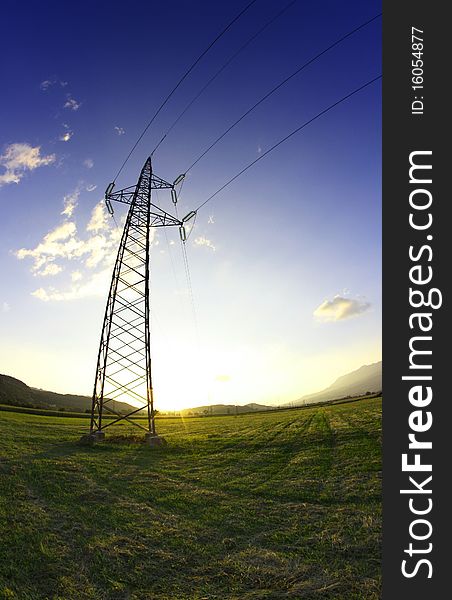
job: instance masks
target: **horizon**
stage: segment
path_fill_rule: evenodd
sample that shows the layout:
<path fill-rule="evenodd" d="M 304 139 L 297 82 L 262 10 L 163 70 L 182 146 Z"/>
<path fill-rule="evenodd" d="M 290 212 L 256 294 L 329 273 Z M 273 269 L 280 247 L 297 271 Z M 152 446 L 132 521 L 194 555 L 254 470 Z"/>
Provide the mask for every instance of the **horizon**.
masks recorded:
<path fill-rule="evenodd" d="M 278 404 L 272 403 L 265 404 L 257 402 L 229 403 L 199 404 L 195 406 L 185 406 L 159 409 L 157 406 L 158 412 L 175 412 L 203 408 L 207 406 L 231 406 L 242 407 L 256 405 L 273 408 L 292 407 L 296 403 L 308 398 L 312 395 L 316 395 L 325 391 L 334 386 L 337 381 L 342 378 L 348 376 L 357 372 L 364 368 L 369 367 L 382 363 L 382 360 L 368 364 L 364 364 L 350 372 L 344 373 L 323 388 L 287 401 Z M 93 394 L 81 394 L 70 392 L 56 392 L 52 390 L 34 386 L 11 375 L 0 372 L 0 376 L 10 377 L 26 385 L 30 388 L 40 391 L 55 393 L 62 395 L 85 397 L 91 399 Z M 368 390 L 373 394 L 380 390 Z"/>

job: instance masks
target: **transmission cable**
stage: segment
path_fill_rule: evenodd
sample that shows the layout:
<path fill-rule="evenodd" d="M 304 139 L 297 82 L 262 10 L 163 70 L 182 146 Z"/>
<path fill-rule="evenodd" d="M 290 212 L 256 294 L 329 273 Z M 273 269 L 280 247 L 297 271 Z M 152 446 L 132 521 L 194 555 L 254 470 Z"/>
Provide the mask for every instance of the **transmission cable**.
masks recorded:
<path fill-rule="evenodd" d="M 230 28 L 234 23 L 258 0 L 251 0 L 241 11 L 216 37 L 210 44 L 193 63 L 179 80 L 175 86 L 166 97 L 147 124 L 128 154 L 126 158 L 122 164 L 113 181 L 115 182 L 141 140 L 144 136 L 160 112 L 175 92 L 192 71 L 195 67 L 216 43 Z"/>
<path fill-rule="evenodd" d="M 181 240 L 181 247 L 184 265 L 191 306 L 193 320 L 197 345 L 199 350 L 199 344 L 200 338 L 199 333 L 197 313 L 194 296 L 190 269 L 187 252 L 186 246 L 186 242 Z"/>
<path fill-rule="evenodd" d="M 207 82 L 186 106 L 183 110 L 167 130 L 150 155 L 153 155 L 163 142 L 167 136 L 195 102 L 213 82 L 226 68 L 245 48 L 249 45 L 266 29 L 288 10 L 292 6 L 299 0 L 293 0 L 283 8 L 268 21 L 233 54 L 223 65 Z"/>
<path fill-rule="evenodd" d="M 338 45 L 346 39 L 351 36 L 377 19 L 383 14 L 379 12 L 379 14 L 355 28 L 346 34 L 316 55 L 297 69 L 290 75 L 273 88 L 249 109 L 243 114 L 218 137 L 188 168 L 185 172 L 185 175 L 211 150 L 237 125 L 247 116 L 268 98 L 289 81 L 308 66 L 317 60 L 323 55 Z"/>
<path fill-rule="evenodd" d="M 196 208 L 194 212 L 196 213 L 229 185 L 254 165 L 261 160 L 279 146 L 310 124 L 343 102 L 369 86 L 381 78 L 383 76 L 379 75 L 341 98 L 323 110 L 294 130 L 282 139 L 280 140 L 257 158 L 246 166 L 238 173 L 223 185 Z"/>

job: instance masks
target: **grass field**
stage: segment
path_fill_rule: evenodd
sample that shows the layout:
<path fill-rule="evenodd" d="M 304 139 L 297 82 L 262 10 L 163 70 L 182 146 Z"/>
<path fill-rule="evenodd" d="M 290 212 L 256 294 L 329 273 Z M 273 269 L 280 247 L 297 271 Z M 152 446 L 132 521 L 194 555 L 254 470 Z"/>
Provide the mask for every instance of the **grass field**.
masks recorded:
<path fill-rule="evenodd" d="M 371 399 L 332 406 L 247 415 L 158 421 L 158 430 L 169 442 L 165 448 L 151 449 L 142 444 L 113 440 L 113 435 L 127 433 L 125 426 L 113 428 L 105 443 L 86 448 L 75 443 L 88 424 L 85 419 L 42 416 L 9 412 L 0 412 L 0 598 L 24 600 L 202 600 L 318 599 L 371 600 L 380 597 L 381 480 L 381 399 Z"/>

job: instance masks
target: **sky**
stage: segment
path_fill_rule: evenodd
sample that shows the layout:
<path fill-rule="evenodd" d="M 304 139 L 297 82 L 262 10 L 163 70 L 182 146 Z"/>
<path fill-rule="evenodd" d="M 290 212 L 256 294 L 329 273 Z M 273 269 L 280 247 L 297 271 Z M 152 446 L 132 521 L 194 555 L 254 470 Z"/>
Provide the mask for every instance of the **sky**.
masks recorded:
<path fill-rule="evenodd" d="M 193 295 L 189 291 L 177 229 L 155 232 L 151 255 L 151 338 L 156 408 L 169 409 L 215 403 L 245 404 L 251 402 L 280 405 L 327 386 L 340 375 L 381 359 L 381 84 L 379 80 L 299 132 L 258 163 L 201 209 L 187 244 Z M 6 1 L 2 10 L 8 24 L 0 40 L 5 86 L 0 97 L 0 372 L 21 379 L 31 386 L 66 393 L 92 394 L 98 346 L 108 288 L 126 207 L 116 206 L 116 222 L 104 211 L 103 193 L 150 118 L 184 72 L 246 4 L 244 0 L 225 3 L 183 0 L 111 2 Z M 339 38 L 380 12 L 380 2 L 312 2 L 297 0 L 234 59 L 181 118 L 153 156 L 154 173 L 173 182 L 225 129 L 279 82 Z M 181 195 L 178 210 L 185 215 L 288 133 L 334 102 L 381 73 L 381 23 L 379 18 L 321 57 L 252 112 L 188 173 Z M 257 0 L 200 61 L 156 118 L 118 178 L 116 189 L 134 184 L 147 157 L 183 109 L 224 63 L 287 3 Z M 153 200 L 171 212 L 171 200 L 161 191 Z"/>

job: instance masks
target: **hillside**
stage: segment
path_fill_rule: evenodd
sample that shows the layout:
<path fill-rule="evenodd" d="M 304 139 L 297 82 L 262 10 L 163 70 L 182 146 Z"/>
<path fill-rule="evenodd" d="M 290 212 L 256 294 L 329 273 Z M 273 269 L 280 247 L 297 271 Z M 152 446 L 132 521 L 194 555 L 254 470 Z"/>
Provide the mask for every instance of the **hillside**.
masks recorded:
<path fill-rule="evenodd" d="M 91 398 L 86 396 L 62 394 L 30 387 L 23 382 L 13 377 L 0 374 L 0 404 L 38 408 L 84 412 L 91 407 Z M 354 371 L 340 377 L 332 384 L 323 390 L 313 394 L 303 396 L 294 402 L 288 403 L 287 406 L 295 406 L 318 402 L 322 402 L 350 396 L 364 395 L 368 392 L 379 392 L 382 388 L 382 361 L 369 365 L 365 365 Z M 188 416 L 197 415 L 232 415 L 269 410 L 275 407 L 254 403 L 244 405 L 222 404 L 200 406 L 182 410 L 179 414 Z M 115 410 L 121 412 L 128 412 L 134 408 L 129 405 L 121 402 L 115 402 Z"/>
<path fill-rule="evenodd" d="M 368 365 L 365 365 L 354 371 L 344 375 L 335 380 L 330 386 L 319 392 L 301 397 L 293 403 L 295 405 L 332 400 L 349 396 L 354 396 L 363 395 L 369 392 L 377 392 L 382 390 L 382 361 Z"/>
<path fill-rule="evenodd" d="M 38 408 L 64 410 L 78 412 L 84 412 L 91 407 L 91 398 L 87 396 L 74 395 L 68 394 L 62 394 L 30 387 L 23 382 L 11 376 L 0 374 L 0 404 Z M 134 409 L 130 405 L 120 402 L 115 402 L 115 410 L 121 412 L 127 412 Z"/>

